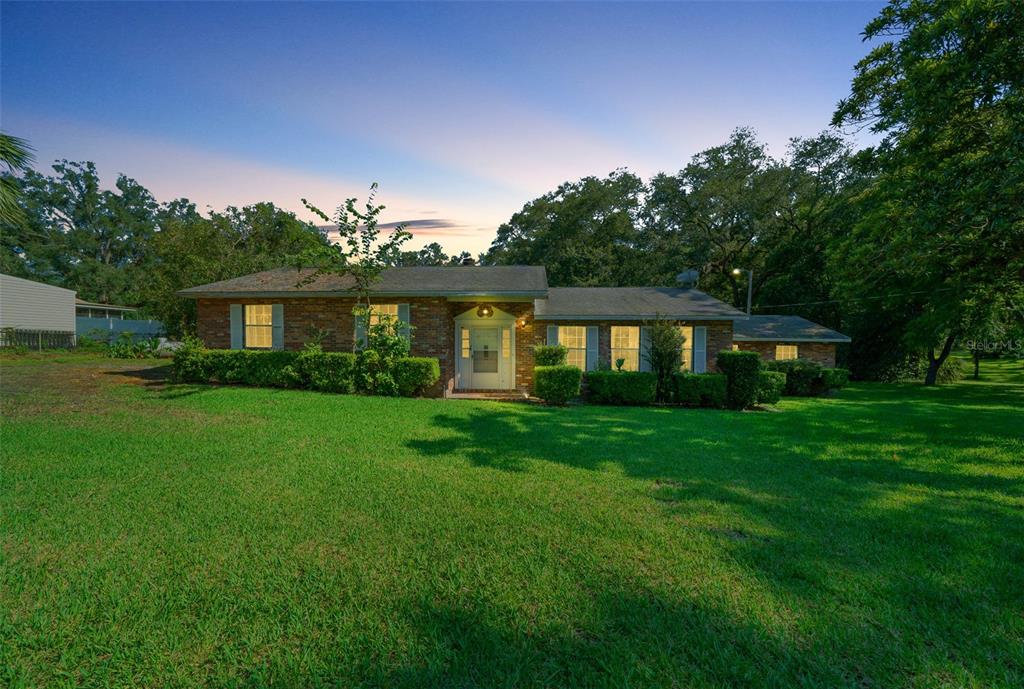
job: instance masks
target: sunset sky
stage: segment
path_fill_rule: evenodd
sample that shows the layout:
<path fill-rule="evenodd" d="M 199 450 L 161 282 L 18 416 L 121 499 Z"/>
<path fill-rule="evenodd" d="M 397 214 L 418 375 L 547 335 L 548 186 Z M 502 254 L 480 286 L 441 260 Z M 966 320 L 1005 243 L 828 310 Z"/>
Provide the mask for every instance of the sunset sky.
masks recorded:
<path fill-rule="evenodd" d="M 4 131 L 30 140 L 41 170 L 58 158 L 95 161 L 108 184 L 122 171 L 147 186 L 161 202 L 182 196 L 216 209 L 267 200 L 306 216 L 300 197 L 327 208 L 379 181 L 388 221 L 412 221 L 417 244 L 438 240 L 450 253 L 486 250 L 497 227 L 528 201 L 566 181 L 627 167 L 644 176 L 679 169 L 699 150 L 723 142 L 735 126 L 752 125 L 780 156 L 789 137 L 813 135 L 827 126 L 836 102 L 848 92 L 853 65 L 867 50 L 859 35 L 881 3 L 513 4 L 71 4 L 0 4 L 0 118 Z"/>

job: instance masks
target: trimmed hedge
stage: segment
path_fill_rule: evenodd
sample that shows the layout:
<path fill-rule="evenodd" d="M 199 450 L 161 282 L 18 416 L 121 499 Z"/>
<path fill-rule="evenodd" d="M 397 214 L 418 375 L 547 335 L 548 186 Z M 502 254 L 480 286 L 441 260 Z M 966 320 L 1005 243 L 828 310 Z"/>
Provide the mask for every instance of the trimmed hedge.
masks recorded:
<path fill-rule="evenodd" d="M 786 375 L 786 383 L 784 394 L 788 396 L 815 396 L 823 394 L 827 389 L 823 372 L 825 369 L 818 363 L 803 359 L 796 359 L 792 360 L 766 362 L 767 369 L 781 372 Z"/>
<path fill-rule="evenodd" d="M 592 371 L 587 374 L 588 392 L 588 397 L 591 401 L 602 404 L 641 405 L 654 403 L 656 396 L 657 378 L 656 374 L 649 372 L 617 371 Z"/>
<path fill-rule="evenodd" d="M 348 352 L 324 352 L 315 347 L 297 351 L 209 350 L 187 342 L 175 351 L 173 362 L 174 379 L 181 382 L 238 384 L 259 387 L 281 387 L 307 389 L 335 393 L 374 392 L 367 382 L 383 376 L 379 366 L 362 370 L 370 364 Z M 394 379 L 393 393 L 409 396 L 421 394 L 440 378 L 439 362 L 432 358 L 406 357 L 396 360 L 387 377 Z"/>
<path fill-rule="evenodd" d="M 417 396 L 421 395 L 440 379 L 439 359 L 426 357 L 407 357 L 396 360 L 392 374 L 398 387 L 399 395 L 406 397 Z"/>
<path fill-rule="evenodd" d="M 825 368 L 823 371 L 826 388 L 829 390 L 835 390 L 844 388 L 849 382 L 850 373 L 847 369 L 839 368 Z"/>
<path fill-rule="evenodd" d="M 753 405 L 757 399 L 761 361 L 758 353 L 745 351 L 727 351 L 719 352 L 716 360 L 718 368 L 727 376 L 727 386 L 726 403 L 729 408 L 739 410 L 745 409 Z"/>
<path fill-rule="evenodd" d="M 779 402 L 782 396 L 787 380 L 786 374 L 776 371 L 763 370 L 759 371 L 758 387 L 756 401 L 760 404 L 775 404 Z"/>
<path fill-rule="evenodd" d="M 534 371 L 534 394 L 541 399 L 550 404 L 563 405 L 569 400 L 579 396 L 582 372 L 578 367 L 563 365 L 556 366 L 535 366 Z"/>
<path fill-rule="evenodd" d="M 673 375 L 675 398 L 676 402 L 685 406 L 698 407 L 723 408 L 726 404 L 727 379 L 725 375 L 712 373 L 698 374 L 684 372 Z"/>
<path fill-rule="evenodd" d="M 568 348 L 562 345 L 538 345 L 534 347 L 534 358 L 536 366 L 562 366 L 566 364 L 567 360 Z"/>
<path fill-rule="evenodd" d="M 845 369 L 833 368 L 827 368 L 816 362 L 804 359 L 772 361 L 765 363 L 767 369 L 784 373 L 786 377 L 784 396 L 818 396 L 835 389 L 840 389 L 848 383 L 850 373 Z"/>

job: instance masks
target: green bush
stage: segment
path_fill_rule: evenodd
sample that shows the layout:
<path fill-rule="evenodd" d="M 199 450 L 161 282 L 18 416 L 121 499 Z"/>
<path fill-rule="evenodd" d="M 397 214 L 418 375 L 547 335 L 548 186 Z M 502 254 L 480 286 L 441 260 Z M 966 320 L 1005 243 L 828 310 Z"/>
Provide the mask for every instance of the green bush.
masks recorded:
<path fill-rule="evenodd" d="M 197 337 L 186 336 L 179 347 L 174 352 L 172 363 L 172 378 L 179 382 L 186 382 L 195 383 L 208 381 L 209 377 L 206 353 L 202 343 Z"/>
<path fill-rule="evenodd" d="M 303 350 L 299 352 L 293 364 L 284 371 L 291 382 L 292 387 L 312 389 L 317 391 L 350 394 L 355 392 L 356 355 L 346 352 L 324 352 L 318 344 L 307 344 Z"/>
<path fill-rule="evenodd" d="M 820 395 L 827 391 L 824 369 L 820 364 L 804 359 L 793 359 L 795 360 L 771 361 L 766 363 L 766 369 L 785 373 L 787 382 L 783 393 L 788 396 L 815 396 Z"/>
<path fill-rule="evenodd" d="M 786 374 L 786 383 L 783 394 L 787 396 L 816 396 L 824 394 L 831 390 L 844 388 L 849 380 L 849 370 L 837 368 L 827 368 L 815 362 L 803 359 L 792 360 L 774 361 L 766 362 L 765 366 L 769 370 L 780 372 Z"/>
<path fill-rule="evenodd" d="M 259 387 L 291 387 L 294 383 L 293 377 L 289 375 L 298 356 L 298 352 L 286 351 L 220 350 L 210 350 L 208 353 L 209 379 L 215 382 L 247 385 Z"/>
<path fill-rule="evenodd" d="M 394 378 L 398 387 L 399 396 L 409 397 L 421 395 L 438 381 L 440 377 L 439 361 L 435 358 L 419 357 L 407 357 L 396 360 L 394 367 Z"/>
<path fill-rule="evenodd" d="M 541 399 L 550 404 L 560 405 L 564 404 L 569 400 L 579 396 L 582 371 L 578 368 L 573 366 L 561 365 L 559 366 L 538 366 L 534 368 L 534 394 Z"/>
<path fill-rule="evenodd" d="M 721 351 L 717 356 L 717 366 L 727 377 L 727 384 L 726 403 L 729 408 L 739 410 L 750 407 L 756 402 L 757 396 L 761 363 L 759 355 L 755 352 L 739 351 Z"/>
<path fill-rule="evenodd" d="M 953 383 L 963 379 L 965 374 L 961 360 L 953 356 L 949 356 L 942 364 L 937 371 L 936 380 L 936 384 L 944 384 Z"/>
<path fill-rule="evenodd" d="M 300 351 L 206 350 L 196 339 L 187 339 L 173 354 L 173 379 L 182 382 L 210 382 L 239 384 L 263 387 L 288 387 L 338 393 L 368 392 L 372 394 L 409 395 L 421 394 L 440 378 L 440 369 L 437 359 L 406 357 L 394 360 L 390 368 L 386 368 L 374 350 L 367 350 L 357 355 L 345 352 L 324 352 L 318 344 L 308 345 Z"/>
<path fill-rule="evenodd" d="M 756 401 L 760 404 L 775 404 L 779 402 L 783 394 L 786 384 L 787 378 L 786 374 L 778 371 L 764 370 L 759 371 L 758 387 Z"/>
<path fill-rule="evenodd" d="M 657 377 L 654 373 L 648 372 L 618 371 L 592 371 L 587 374 L 588 392 L 588 397 L 591 401 L 601 404 L 641 405 L 654 403 L 656 397 Z"/>
<path fill-rule="evenodd" d="M 539 345 L 534 347 L 534 357 L 536 366 L 561 366 L 565 365 L 567 360 L 568 348 L 562 345 Z"/>
<path fill-rule="evenodd" d="M 847 369 L 839 368 L 825 368 L 823 371 L 825 385 L 827 390 L 836 390 L 844 388 L 849 382 L 850 373 Z"/>
<path fill-rule="evenodd" d="M 686 372 L 680 372 L 673 375 L 674 385 L 674 401 L 685 406 L 694 407 L 723 408 L 726 404 L 726 377 L 721 374 L 697 374 Z"/>

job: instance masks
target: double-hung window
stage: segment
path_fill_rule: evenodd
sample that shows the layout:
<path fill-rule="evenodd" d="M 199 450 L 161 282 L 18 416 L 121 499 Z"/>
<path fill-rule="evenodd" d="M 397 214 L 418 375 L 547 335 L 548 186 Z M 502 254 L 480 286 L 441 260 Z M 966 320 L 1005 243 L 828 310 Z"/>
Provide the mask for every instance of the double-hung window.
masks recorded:
<path fill-rule="evenodd" d="M 244 306 L 244 348 L 269 349 L 273 347 L 273 321 L 272 304 L 261 304 L 253 305 Z"/>
<path fill-rule="evenodd" d="M 798 345 L 776 345 L 775 352 L 775 359 L 779 361 L 786 360 L 793 360 L 798 358 Z"/>
<path fill-rule="evenodd" d="M 640 367 L 640 326 L 611 326 L 611 362 L 613 367 L 617 367 L 617 363 L 620 358 L 624 361 L 622 369 L 629 371 L 638 371 Z"/>
<path fill-rule="evenodd" d="M 566 364 L 570 366 L 574 366 L 584 371 L 586 370 L 587 338 L 587 331 L 585 326 L 559 326 L 558 335 L 558 343 L 566 347 L 568 351 Z"/>

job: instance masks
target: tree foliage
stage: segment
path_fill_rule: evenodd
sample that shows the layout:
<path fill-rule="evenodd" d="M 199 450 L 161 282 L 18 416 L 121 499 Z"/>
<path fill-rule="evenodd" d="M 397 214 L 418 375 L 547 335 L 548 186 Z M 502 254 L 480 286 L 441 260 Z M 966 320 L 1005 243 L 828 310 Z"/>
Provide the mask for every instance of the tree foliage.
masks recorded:
<path fill-rule="evenodd" d="M 1018 3 L 995 0 L 943 0 L 927 3 L 910 0 L 894 0 L 865 28 L 865 39 L 883 39 L 857 66 L 850 97 L 840 103 L 833 119 L 836 125 L 868 126 L 883 137 L 881 143 L 868 153 L 878 174 L 859 202 L 860 218 L 834 251 L 844 293 L 878 292 L 887 296 L 877 307 L 887 311 L 900 311 L 908 317 L 904 338 L 909 346 L 926 351 L 929 365 L 925 383 L 934 383 L 938 370 L 978 308 L 1019 285 L 1024 276 L 1024 101 L 1024 16 Z"/>
<path fill-rule="evenodd" d="M 17 174 L 28 170 L 33 160 L 30 146 L 24 139 L 0 132 L 0 222 L 7 224 L 15 224 L 23 221 L 24 217 L 18 202 L 20 194 L 20 181 Z"/>

